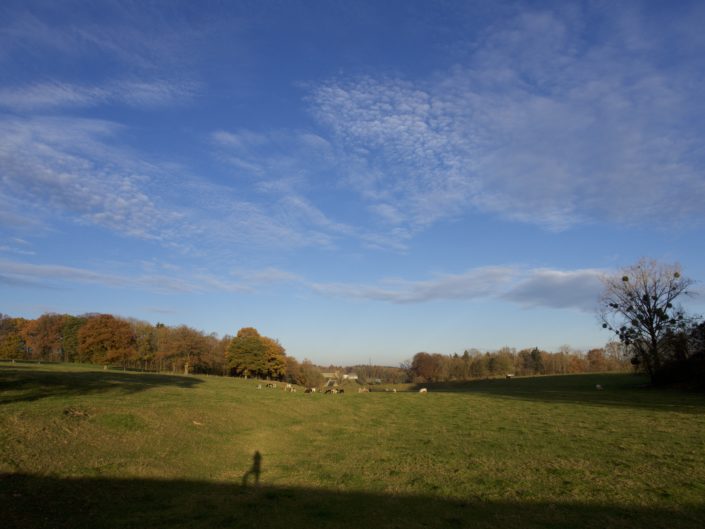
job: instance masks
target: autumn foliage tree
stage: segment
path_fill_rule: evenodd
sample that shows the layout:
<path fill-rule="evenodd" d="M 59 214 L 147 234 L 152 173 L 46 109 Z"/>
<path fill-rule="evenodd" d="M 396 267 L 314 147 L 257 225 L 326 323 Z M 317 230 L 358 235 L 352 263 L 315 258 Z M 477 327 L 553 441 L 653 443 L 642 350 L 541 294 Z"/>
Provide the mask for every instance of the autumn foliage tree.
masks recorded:
<path fill-rule="evenodd" d="M 258 331 L 251 327 L 240 329 L 229 345 L 227 352 L 228 365 L 234 375 L 255 377 L 260 378 L 282 379 L 286 372 L 286 361 L 285 350 L 276 340 L 260 335 Z"/>
<path fill-rule="evenodd" d="M 85 317 L 79 317 L 68 315 L 64 315 L 62 334 L 63 361 L 77 361 L 79 354 L 79 346 L 78 333 L 87 320 Z"/>
<path fill-rule="evenodd" d="M 198 369 L 201 364 L 201 358 L 206 356 L 209 350 L 207 338 L 201 333 L 185 325 L 182 325 L 172 330 L 172 339 L 170 340 L 171 356 L 182 359 L 183 363 L 184 372 L 187 373 L 195 367 Z"/>
<path fill-rule="evenodd" d="M 438 372 L 440 368 L 440 360 L 439 355 L 435 355 L 424 352 L 420 352 L 413 356 L 410 368 L 416 380 L 420 382 L 439 380 Z"/>
<path fill-rule="evenodd" d="M 321 385 L 324 381 L 321 371 L 313 364 L 311 360 L 306 359 L 299 365 L 299 375 L 296 380 L 297 383 L 307 387 L 316 387 Z"/>
<path fill-rule="evenodd" d="M 30 320 L 23 327 L 21 331 L 24 340 L 29 350 L 32 357 L 38 359 L 42 358 L 54 361 L 63 360 L 63 329 L 66 317 L 58 314 L 45 314 L 34 320 Z"/>
<path fill-rule="evenodd" d="M 79 356 L 86 361 L 102 364 L 119 363 L 124 367 L 128 361 L 136 357 L 135 339 L 130 324 L 126 321 L 107 314 L 103 314 L 89 317 L 80 330 L 78 334 L 79 346 Z"/>
<path fill-rule="evenodd" d="M 22 338 L 21 331 L 22 327 L 26 324 L 26 320 L 19 318 L 13 318 L 0 313 L 0 358 L 18 359 L 23 357 L 25 350 L 25 343 Z"/>

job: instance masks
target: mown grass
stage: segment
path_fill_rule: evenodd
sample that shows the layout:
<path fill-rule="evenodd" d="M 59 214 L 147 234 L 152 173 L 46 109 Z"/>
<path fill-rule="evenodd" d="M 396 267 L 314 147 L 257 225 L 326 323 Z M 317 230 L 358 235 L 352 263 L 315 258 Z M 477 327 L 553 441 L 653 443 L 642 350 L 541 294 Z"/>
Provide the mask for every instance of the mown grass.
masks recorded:
<path fill-rule="evenodd" d="M 362 527 L 701 527 L 705 514 L 705 398 L 702 394 L 652 390 L 633 375 L 582 375 L 486 381 L 430 386 L 427 396 L 413 391 L 334 395 L 292 393 L 256 388 L 257 381 L 225 378 L 106 372 L 78 366 L 27 366 L 0 364 L 0 507 L 12 526 L 36 527 L 242 527 Z M 242 478 L 252 466 L 255 450 L 262 453 L 260 487 L 242 486 Z"/>

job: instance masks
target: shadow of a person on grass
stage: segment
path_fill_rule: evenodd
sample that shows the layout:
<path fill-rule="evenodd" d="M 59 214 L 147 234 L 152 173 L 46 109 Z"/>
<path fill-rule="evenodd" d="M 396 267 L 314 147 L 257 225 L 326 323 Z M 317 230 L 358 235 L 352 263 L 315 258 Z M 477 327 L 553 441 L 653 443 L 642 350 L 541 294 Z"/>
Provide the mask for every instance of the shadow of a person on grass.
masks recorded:
<path fill-rule="evenodd" d="M 242 487 L 247 487 L 250 477 L 252 477 L 254 486 L 258 486 L 261 472 L 261 463 L 262 457 L 259 451 L 255 451 L 253 458 L 253 463 L 251 468 L 243 475 L 242 482 Z"/>

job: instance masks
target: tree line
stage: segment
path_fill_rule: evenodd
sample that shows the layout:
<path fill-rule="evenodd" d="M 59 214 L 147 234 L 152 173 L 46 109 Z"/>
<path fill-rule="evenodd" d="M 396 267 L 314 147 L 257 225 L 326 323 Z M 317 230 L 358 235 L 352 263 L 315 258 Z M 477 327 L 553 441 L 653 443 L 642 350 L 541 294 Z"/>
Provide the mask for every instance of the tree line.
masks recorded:
<path fill-rule="evenodd" d="M 170 327 L 161 323 L 153 324 L 133 319 L 124 319 L 108 314 L 89 314 L 77 316 L 65 314 L 45 314 L 35 319 L 14 318 L 6 315 L 0 315 L 0 358 L 42 361 L 89 363 L 107 365 L 116 365 L 124 368 L 160 371 L 224 374 L 227 368 L 225 352 L 231 341 L 230 335 L 219 339 L 215 334 L 207 334 L 184 325 Z"/>
<path fill-rule="evenodd" d="M 627 371 L 632 367 L 620 344 L 612 341 L 603 348 L 594 348 L 585 353 L 573 350 L 568 346 L 563 346 L 558 352 L 553 353 L 534 348 L 526 348 L 518 351 L 514 348 L 504 347 L 496 351 L 482 353 L 476 349 L 465 350 L 462 354 L 445 355 L 434 353 L 419 352 L 405 364 L 412 382 L 433 382 L 460 381 L 491 377 L 511 375 L 522 376 L 617 371 Z"/>
<path fill-rule="evenodd" d="M 310 387 L 320 385 L 323 380 L 320 369 L 307 359 L 301 362 L 286 354 L 284 347 L 276 340 L 262 335 L 252 327 L 241 328 L 235 336 L 208 334 L 184 325 L 170 327 L 161 323 L 154 324 L 134 319 L 127 319 L 108 314 L 88 314 L 77 316 L 65 314 L 45 314 L 35 319 L 26 319 L 0 314 L 0 359 L 60 362 L 88 363 L 147 371 L 239 376 L 286 381 Z"/>
<path fill-rule="evenodd" d="M 126 319 L 107 314 L 89 314 L 78 316 L 63 314 L 45 314 L 35 319 L 14 318 L 0 313 L 0 358 L 42 361 L 90 363 L 102 365 L 114 365 L 129 369 L 241 376 L 267 379 L 286 380 L 308 386 L 318 385 L 322 382 L 321 369 L 309 360 L 300 361 L 286 355 L 284 347 L 276 340 L 262 335 L 252 327 L 241 328 L 235 336 L 208 334 L 184 325 L 171 327 L 160 323 L 154 324 L 134 319 Z M 519 375 L 575 373 L 579 372 L 624 370 L 630 368 L 619 344 L 611 343 L 604 349 L 593 349 L 584 355 L 565 346 L 557 353 L 528 349 L 517 350 L 506 347 L 496 351 L 482 353 L 474 348 L 461 354 L 445 355 L 420 352 L 399 367 L 359 365 L 344 368 L 330 366 L 327 371 L 355 373 L 362 384 L 462 380 L 513 373 Z"/>
<path fill-rule="evenodd" d="M 322 368 L 307 360 L 301 362 L 286 354 L 284 347 L 276 340 L 262 335 L 252 327 L 241 328 L 235 336 L 208 334 L 184 325 L 172 326 L 122 318 L 108 314 L 89 314 L 77 316 L 65 314 L 45 314 L 35 319 L 16 318 L 0 314 L 0 358 L 42 361 L 88 363 L 151 371 L 241 376 L 287 381 L 310 387 L 323 383 L 321 371 L 355 373 L 361 384 L 462 380 L 513 373 L 519 375 L 563 373 L 629 369 L 629 363 L 622 357 L 617 344 L 611 344 L 605 349 L 593 349 L 585 355 L 565 347 L 558 353 L 550 353 L 536 349 L 515 350 L 508 348 L 482 354 L 473 348 L 460 355 L 419 353 L 411 360 L 398 367 L 367 365 Z"/>

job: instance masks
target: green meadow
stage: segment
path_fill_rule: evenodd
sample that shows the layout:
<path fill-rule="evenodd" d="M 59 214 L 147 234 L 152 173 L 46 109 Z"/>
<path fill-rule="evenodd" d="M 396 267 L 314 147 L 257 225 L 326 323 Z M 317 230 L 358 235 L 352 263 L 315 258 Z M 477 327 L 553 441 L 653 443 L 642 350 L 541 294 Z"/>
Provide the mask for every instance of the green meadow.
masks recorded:
<path fill-rule="evenodd" d="M 428 386 L 428 395 L 411 386 L 360 394 L 351 385 L 343 395 L 291 393 L 278 389 L 257 389 L 258 381 L 215 377 L 163 375 L 108 371 L 74 365 L 0 364 L 0 525 L 6 528 L 256 527 L 319 528 L 511 527 L 544 528 L 702 528 L 705 517 L 705 395 L 647 388 L 642 377 L 624 374 L 576 375 L 495 380 Z"/>

